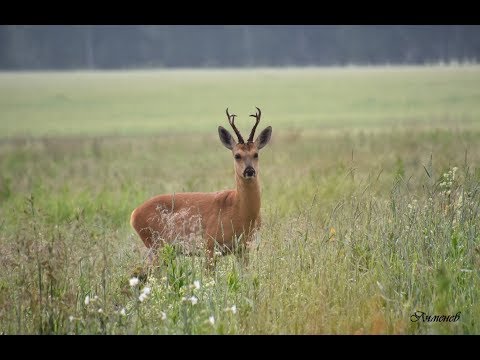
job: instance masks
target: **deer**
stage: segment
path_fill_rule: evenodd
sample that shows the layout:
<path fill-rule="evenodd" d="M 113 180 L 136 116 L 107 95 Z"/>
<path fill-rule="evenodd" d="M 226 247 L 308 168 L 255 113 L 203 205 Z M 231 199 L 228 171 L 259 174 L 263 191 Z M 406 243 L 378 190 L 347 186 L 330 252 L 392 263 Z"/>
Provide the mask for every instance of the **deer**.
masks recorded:
<path fill-rule="evenodd" d="M 251 115 L 256 121 L 246 142 L 235 124 L 235 114 L 230 115 L 227 107 L 226 112 L 227 120 L 237 136 L 237 142 L 225 127 L 218 126 L 218 135 L 223 146 L 231 151 L 233 157 L 235 181 L 236 187 L 232 189 L 213 192 L 188 192 L 157 195 L 135 208 L 131 214 L 130 223 L 149 251 L 148 256 L 151 261 L 155 261 L 159 249 L 168 244 L 178 246 L 183 254 L 193 254 L 203 249 L 207 259 L 207 268 L 213 268 L 216 255 L 237 254 L 248 263 L 248 251 L 261 225 L 261 193 L 259 177 L 259 151 L 267 145 L 271 139 L 272 127 L 268 125 L 254 141 L 255 132 L 261 118 L 261 110 L 256 106 L 257 112 Z"/>

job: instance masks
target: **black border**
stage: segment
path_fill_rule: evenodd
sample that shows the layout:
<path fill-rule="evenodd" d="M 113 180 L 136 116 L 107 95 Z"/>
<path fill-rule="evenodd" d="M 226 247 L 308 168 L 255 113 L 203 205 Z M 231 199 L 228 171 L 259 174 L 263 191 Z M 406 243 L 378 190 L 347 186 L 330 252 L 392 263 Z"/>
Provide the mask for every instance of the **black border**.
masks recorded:
<path fill-rule="evenodd" d="M 209 25 L 244 24 L 260 25 L 265 24 L 346 24 L 350 25 L 365 24 L 418 24 L 474 24 L 479 23 L 480 18 L 473 4 L 457 2 L 453 3 L 443 2 L 431 3 L 381 2 L 338 2 L 326 1 L 320 2 L 258 1 L 254 2 L 238 1 L 197 1 L 119 2 L 115 3 L 101 2 L 94 3 L 88 2 L 53 2 L 10 3 L 8 10 L 3 10 L 0 14 L 0 24 L 10 25 L 17 24 L 162 24 L 196 25 L 203 24 Z"/>

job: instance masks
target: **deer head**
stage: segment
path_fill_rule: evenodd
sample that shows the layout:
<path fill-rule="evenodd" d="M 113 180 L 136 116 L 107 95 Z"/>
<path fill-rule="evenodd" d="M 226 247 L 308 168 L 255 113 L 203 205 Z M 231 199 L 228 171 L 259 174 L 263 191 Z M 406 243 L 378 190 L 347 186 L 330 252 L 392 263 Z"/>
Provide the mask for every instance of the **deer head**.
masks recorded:
<path fill-rule="evenodd" d="M 259 150 L 263 148 L 270 140 L 273 127 L 269 126 L 262 131 L 255 141 L 253 140 L 256 128 L 260 121 L 261 115 L 261 110 L 257 107 L 258 112 L 249 116 L 255 117 L 256 121 L 252 129 L 246 144 L 239 131 L 236 127 L 234 121 L 236 115 L 230 115 L 227 107 L 226 111 L 227 119 L 237 136 L 238 142 L 236 142 L 228 130 L 227 130 L 221 126 L 218 127 L 219 136 L 222 143 L 227 149 L 231 150 L 234 158 L 234 164 L 236 176 L 247 181 L 255 179 L 259 171 Z"/>

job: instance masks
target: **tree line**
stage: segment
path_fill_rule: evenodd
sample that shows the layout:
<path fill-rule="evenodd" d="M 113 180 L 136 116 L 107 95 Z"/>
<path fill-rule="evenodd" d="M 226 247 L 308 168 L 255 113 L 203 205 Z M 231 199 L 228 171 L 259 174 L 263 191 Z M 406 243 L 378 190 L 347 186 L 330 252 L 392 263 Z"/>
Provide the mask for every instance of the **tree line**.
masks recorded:
<path fill-rule="evenodd" d="M 13 26 L 0 26 L 0 70 L 30 69 L 110 69 L 164 67 L 224 67 L 344 65 L 355 64 L 363 65 L 384 64 L 420 64 L 440 62 L 478 62 L 480 55 L 480 26 L 475 25 L 279 25 L 71 25 L 19 25 Z"/>

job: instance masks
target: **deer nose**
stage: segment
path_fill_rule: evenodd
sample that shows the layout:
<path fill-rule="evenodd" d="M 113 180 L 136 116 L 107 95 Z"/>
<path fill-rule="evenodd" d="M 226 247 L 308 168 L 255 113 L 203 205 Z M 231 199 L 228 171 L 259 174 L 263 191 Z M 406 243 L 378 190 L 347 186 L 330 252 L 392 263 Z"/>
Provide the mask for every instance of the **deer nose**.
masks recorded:
<path fill-rule="evenodd" d="M 244 171 L 244 174 L 243 174 L 245 178 L 254 177 L 255 175 L 255 169 L 252 167 L 251 166 L 247 167 Z"/>

